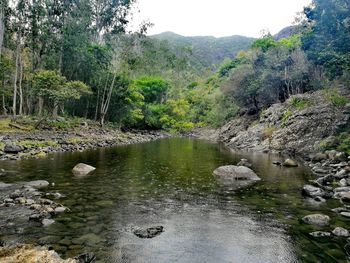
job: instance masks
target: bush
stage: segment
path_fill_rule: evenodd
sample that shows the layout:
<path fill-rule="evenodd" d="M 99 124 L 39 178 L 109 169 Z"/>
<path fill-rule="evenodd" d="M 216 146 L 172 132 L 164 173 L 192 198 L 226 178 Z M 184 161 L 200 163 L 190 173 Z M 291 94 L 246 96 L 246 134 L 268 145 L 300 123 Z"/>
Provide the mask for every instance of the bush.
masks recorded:
<path fill-rule="evenodd" d="M 326 89 L 324 92 L 324 94 L 328 101 L 335 107 L 343 107 L 347 104 L 348 100 L 346 97 L 342 96 L 336 88 L 332 88 L 330 89 Z"/>
<path fill-rule="evenodd" d="M 308 99 L 304 98 L 292 97 L 289 102 L 291 106 L 297 109 L 303 109 L 309 106 L 310 106 L 310 101 Z"/>

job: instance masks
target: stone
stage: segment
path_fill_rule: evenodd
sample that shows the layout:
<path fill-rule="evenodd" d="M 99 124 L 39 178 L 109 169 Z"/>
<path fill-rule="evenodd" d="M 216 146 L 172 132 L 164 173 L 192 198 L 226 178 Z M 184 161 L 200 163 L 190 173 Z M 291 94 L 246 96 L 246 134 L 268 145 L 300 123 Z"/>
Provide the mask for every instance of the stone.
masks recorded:
<path fill-rule="evenodd" d="M 37 181 L 33 181 L 25 183 L 25 187 L 29 187 L 37 189 L 45 188 L 45 187 L 49 186 L 49 182 L 44 180 L 35 180 Z"/>
<path fill-rule="evenodd" d="M 307 224 L 315 225 L 320 226 L 326 226 L 328 225 L 330 220 L 329 216 L 321 214 L 311 214 L 313 215 L 309 215 L 302 218 L 302 221 Z"/>
<path fill-rule="evenodd" d="M 83 254 L 77 255 L 74 259 L 78 261 L 79 262 L 83 262 L 90 263 L 95 262 L 96 258 L 96 256 L 92 253 L 85 253 Z"/>
<path fill-rule="evenodd" d="M 214 170 L 213 174 L 219 182 L 223 184 L 224 185 L 230 185 L 237 188 L 247 186 L 257 181 L 262 180 L 249 168 L 244 166 L 240 166 L 228 165 L 226 166 L 222 166 Z"/>
<path fill-rule="evenodd" d="M 134 230 L 134 234 L 138 237 L 143 238 L 153 238 L 159 235 L 163 232 L 164 232 L 164 227 L 162 226 L 154 226 L 156 227 L 152 227 L 145 229 L 138 229 Z"/>
<path fill-rule="evenodd" d="M 12 154 L 16 154 L 23 151 L 25 149 L 22 146 L 13 144 L 6 144 L 3 151 L 6 153 Z"/>
<path fill-rule="evenodd" d="M 305 185 L 303 188 L 302 193 L 307 196 L 313 197 L 320 196 L 324 196 L 325 193 L 321 188 L 315 187 L 311 185 Z"/>
<path fill-rule="evenodd" d="M 286 159 L 283 163 L 283 166 L 288 167 L 297 167 L 298 165 L 294 160 L 290 159 Z"/>
<path fill-rule="evenodd" d="M 68 209 L 65 207 L 59 207 L 55 208 L 54 212 L 57 213 L 61 213 L 66 211 Z"/>
<path fill-rule="evenodd" d="M 312 159 L 313 162 L 319 162 L 327 159 L 327 155 L 324 153 L 318 153 L 314 155 Z"/>
<path fill-rule="evenodd" d="M 42 220 L 42 225 L 45 227 L 47 227 L 53 224 L 55 221 L 51 219 L 46 219 L 46 218 Z"/>
<path fill-rule="evenodd" d="M 238 162 L 237 166 L 244 166 L 250 168 L 252 167 L 252 164 L 246 159 L 241 159 L 239 163 Z"/>
<path fill-rule="evenodd" d="M 350 212 L 341 212 L 340 214 L 345 217 L 350 218 Z"/>
<path fill-rule="evenodd" d="M 6 183 L 0 182 L 0 189 L 3 189 L 8 188 L 12 186 L 12 184 L 8 184 Z"/>
<path fill-rule="evenodd" d="M 72 170 L 73 174 L 77 176 L 82 176 L 87 175 L 95 170 L 96 170 L 96 168 L 92 166 L 82 163 L 80 163 L 76 165 Z"/>
<path fill-rule="evenodd" d="M 339 171 L 333 176 L 340 179 L 341 179 L 346 177 L 347 175 L 347 173 L 345 169 L 343 169 Z"/>
<path fill-rule="evenodd" d="M 339 196 L 339 197 L 343 203 L 350 203 L 350 192 L 342 192 Z"/>
<path fill-rule="evenodd" d="M 339 186 L 343 187 L 347 186 L 347 180 L 343 178 L 343 179 L 340 180 L 338 184 L 339 184 Z"/>
<path fill-rule="evenodd" d="M 310 235 L 317 238 L 320 237 L 330 237 L 331 235 L 331 233 L 330 232 L 316 231 L 308 234 Z"/>
<path fill-rule="evenodd" d="M 346 186 L 348 187 L 338 187 L 334 189 L 335 194 L 336 193 L 343 192 L 350 192 L 350 187 Z"/>
<path fill-rule="evenodd" d="M 340 237 L 347 237 L 349 236 L 349 232 L 348 230 L 341 227 L 336 227 L 332 232 L 333 235 Z"/>
<path fill-rule="evenodd" d="M 3 201 L 6 203 L 14 203 L 14 200 L 11 198 L 7 198 Z"/>

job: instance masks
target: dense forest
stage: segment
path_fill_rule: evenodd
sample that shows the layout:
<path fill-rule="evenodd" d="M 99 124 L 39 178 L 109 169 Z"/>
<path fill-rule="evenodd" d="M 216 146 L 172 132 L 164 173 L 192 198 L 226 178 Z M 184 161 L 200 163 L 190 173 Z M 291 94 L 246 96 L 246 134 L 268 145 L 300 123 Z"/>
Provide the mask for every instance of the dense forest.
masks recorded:
<path fill-rule="evenodd" d="M 235 49 L 244 49 L 239 52 L 235 51 L 216 66 L 212 57 L 208 57 L 200 63 L 197 56 L 203 57 L 207 52 L 189 41 L 173 43 L 168 39 L 160 37 L 149 37 L 145 35 L 150 23 L 141 24 L 138 32 L 128 32 L 127 26 L 131 19 L 134 0 L 59 0 L 5 1 L 1 1 L 0 16 L 0 49 L 1 53 L 0 76 L 1 115 L 12 115 L 14 121 L 20 116 L 31 116 L 57 118 L 58 116 L 86 118 L 99 121 L 102 126 L 107 122 L 123 128 L 160 129 L 181 132 L 200 126 L 208 125 L 218 127 L 237 114 L 257 114 L 276 102 L 283 102 L 292 95 L 320 89 L 328 89 L 332 100 L 337 104 L 346 104 L 346 99 L 339 94 L 338 89 L 348 88 L 350 65 L 350 1 L 314 0 L 310 6 L 306 7 L 288 34 L 282 37 L 275 37 L 268 33 L 256 40 L 245 38 L 235 44 Z"/>

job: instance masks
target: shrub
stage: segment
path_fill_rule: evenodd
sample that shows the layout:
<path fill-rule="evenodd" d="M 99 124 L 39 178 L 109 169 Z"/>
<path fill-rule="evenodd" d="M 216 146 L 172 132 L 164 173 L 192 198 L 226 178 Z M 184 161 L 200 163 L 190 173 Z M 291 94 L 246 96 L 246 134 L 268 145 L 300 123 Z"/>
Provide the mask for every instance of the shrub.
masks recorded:
<path fill-rule="evenodd" d="M 336 107 L 343 107 L 347 104 L 348 100 L 347 98 L 341 95 L 337 89 L 333 88 L 329 89 L 326 89 L 324 92 L 324 94 L 328 101 L 331 102 L 332 105 Z"/>

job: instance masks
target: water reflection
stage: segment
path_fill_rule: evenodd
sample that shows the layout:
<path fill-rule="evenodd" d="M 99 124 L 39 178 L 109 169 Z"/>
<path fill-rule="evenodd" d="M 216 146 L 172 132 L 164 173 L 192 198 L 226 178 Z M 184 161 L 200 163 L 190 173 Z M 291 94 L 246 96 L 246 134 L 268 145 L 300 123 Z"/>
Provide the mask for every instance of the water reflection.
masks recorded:
<path fill-rule="evenodd" d="M 2 238 L 9 240 L 19 238 L 23 241 L 51 245 L 64 256 L 72 256 L 85 251 L 95 253 L 102 262 L 294 262 L 296 259 L 292 243 L 283 229 L 273 219 L 280 213 L 292 213 L 289 208 L 299 197 L 299 190 L 308 176 L 303 168 L 283 169 L 270 164 L 280 157 L 249 153 L 232 153 L 226 147 L 199 140 L 174 138 L 148 143 L 73 153 L 55 154 L 46 159 L 2 163 L 4 169 L 16 171 L 15 175 L 9 173 L 2 178 L 6 182 L 11 182 L 43 179 L 53 183 L 46 191 L 51 192 L 58 192 L 66 196 L 59 202 L 71 209 L 70 213 L 63 213 L 55 218 L 56 223 L 47 228 L 29 224 L 23 226 L 21 234 L 11 232 L 6 229 L 1 229 Z M 244 156 L 253 164 L 253 168 L 263 180 L 255 185 L 240 191 L 220 186 L 212 175 L 212 171 L 220 165 L 236 164 Z M 162 224 L 166 231 L 154 239 L 141 239 L 132 234 L 133 227 L 147 227 Z M 71 172 L 72 167 L 80 161 L 97 167 L 96 171 L 90 176 L 79 178 L 74 177 Z"/>

